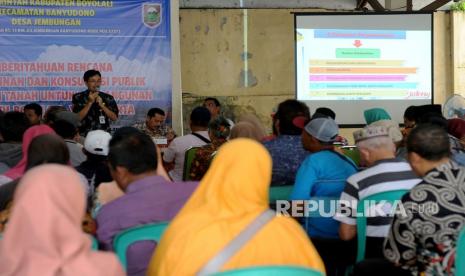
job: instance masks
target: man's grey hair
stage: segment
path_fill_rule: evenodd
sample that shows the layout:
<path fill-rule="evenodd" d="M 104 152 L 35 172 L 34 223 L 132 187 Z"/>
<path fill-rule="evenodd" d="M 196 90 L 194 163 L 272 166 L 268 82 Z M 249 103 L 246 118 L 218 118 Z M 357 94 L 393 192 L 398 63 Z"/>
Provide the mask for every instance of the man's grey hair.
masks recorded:
<path fill-rule="evenodd" d="M 371 150 L 377 150 L 382 149 L 387 150 L 391 150 L 395 152 L 396 148 L 395 145 L 392 140 L 393 139 L 388 136 L 383 136 L 379 137 L 375 137 L 357 142 L 356 145 L 359 149 L 363 148 Z"/>

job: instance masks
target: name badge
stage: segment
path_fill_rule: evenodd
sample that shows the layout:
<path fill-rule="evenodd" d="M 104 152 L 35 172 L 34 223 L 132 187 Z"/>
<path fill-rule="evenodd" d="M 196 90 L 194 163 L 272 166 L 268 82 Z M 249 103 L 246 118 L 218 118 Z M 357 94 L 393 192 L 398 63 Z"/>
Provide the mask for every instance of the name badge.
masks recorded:
<path fill-rule="evenodd" d="M 100 117 L 99 115 L 99 120 L 100 124 L 105 124 L 106 122 L 106 120 L 104 116 L 102 114 Z"/>
<path fill-rule="evenodd" d="M 154 143 L 157 145 L 166 145 L 168 144 L 168 140 L 165 138 L 153 138 Z"/>

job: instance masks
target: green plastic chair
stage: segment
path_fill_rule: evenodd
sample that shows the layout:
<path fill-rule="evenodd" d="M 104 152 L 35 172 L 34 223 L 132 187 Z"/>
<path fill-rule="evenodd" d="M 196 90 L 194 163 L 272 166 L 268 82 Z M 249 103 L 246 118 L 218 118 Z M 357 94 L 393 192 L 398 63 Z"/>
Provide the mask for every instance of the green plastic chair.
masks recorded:
<path fill-rule="evenodd" d="M 461 276 L 465 275 L 465 228 L 463 228 L 460 232 L 458 238 L 456 246 L 455 267 L 455 275 L 457 276 Z"/>
<path fill-rule="evenodd" d="M 394 190 L 392 191 L 388 191 L 374 194 L 363 199 L 358 202 L 357 209 L 357 217 L 356 221 L 357 227 L 357 257 L 356 261 L 358 262 L 362 261 L 365 257 L 366 245 L 366 235 L 367 217 L 364 215 L 365 213 L 364 205 L 365 207 L 365 201 L 374 201 L 378 203 L 382 201 L 393 204 L 396 200 L 400 200 L 402 196 L 408 192 L 408 190 Z"/>
<path fill-rule="evenodd" d="M 271 203 L 275 203 L 277 199 L 278 200 L 289 200 L 290 195 L 292 191 L 293 187 L 292 185 L 287 185 L 289 186 L 278 186 L 270 187 L 269 192 L 269 202 Z"/>
<path fill-rule="evenodd" d="M 325 276 L 322 272 L 312 269 L 303 267 L 293 266 L 261 266 L 257 267 L 244 268 L 238 269 L 225 271 L 213 274 L 212 276 Z"/>
<path fill-rule="evenodd" d="M 360 154 L 359 149 L 355 146 L 343 146 L 341 148 L 345 156 L 349 158 L 358 166 L 360 166 Z"/>
<path fill-rule="evenodd" d="M 98 242 L 96 238 L 94 236 L 90 235 L 89 236 L 90 238 L 92 243 L 92 247 L 91 245 L 92 250 L 97 251 L 98 249 Z"/>
<path fill-rule="evenodd" d="M 128 247 L 132 244 L 136 242 L 143 241 L 152 241 L 159 242 L 162 236 L 168 225 L 168 222 L 161 222 L 159 223 L 155 223 L 138 226 L 127 229 L 123 231 L 116 235 L 113 242 L 113 246 L 116 253 L 124 269 L 126 270 L 127 264 L 127 259 L 126 254 Z"/>
<path fill-rule="evenodd" d="M 190 171 L 193 160 L 196 154 L 196 152 L 199 147 L 191 147 L 185 151 L 184 163 L 183 172 L 183 181 L 189 181 L 190 179 Z"/>

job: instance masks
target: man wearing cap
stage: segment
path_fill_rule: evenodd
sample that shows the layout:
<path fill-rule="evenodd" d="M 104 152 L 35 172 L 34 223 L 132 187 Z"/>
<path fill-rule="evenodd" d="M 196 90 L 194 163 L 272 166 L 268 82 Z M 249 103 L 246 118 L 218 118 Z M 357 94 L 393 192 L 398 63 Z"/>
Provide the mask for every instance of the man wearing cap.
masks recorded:
<path fill-rule="evenodd" d="M 349 177 L 340 198 L 338 213 L 334 218 L 341 222 L 339 230 L 339 235 L 342 240 L 350 240 L 355 238 L 357 233 L 356 228 L 356 223 L 357 203 L 361 200 L 369 196 L 382 192 L 397 190 L 409 190 L 421 181 L 414 173 L 410 165 L 402 159 L 395 159 L 395 146 L 387 128 L 380 126 L 368 126 L 353 133 L 353 137 L 360 152 L 361 160 L 369 167 L 363 171 L 355 174 Z M 382 247 L 384 239 L 387 236 L 392 219 L 388 217 L 377 216 L 367 218 L 367 232 L 366 230 L 367 241 L 366 254 L 367 258 L 382 257 Z"/>
<path fill-rule="evenodd" d="M 344 188 L 346 179 L 357 171 L 356 165 L 348 158 L 335 151 L 333 144 L 338 134 L 338 127 L 335 121 L 329 118 L 317 118 L 312 120 L 306 125 L 302 134 L 302 141 L 303 147 L 312 153 L 304 160 L 297 173 L 296 179 L 290 199 L 293 200 L 324 200 L 330 198 L 338 198 Z M 318 213 L 307 218 L 306 224 L 307 232 L 311 237 L 332 238 L 338 238 L 339 223 L 330 217 L 324 217 Z"/>
<path fill-rule="evenodd" d="M 111 140 L 111 136 L 109 133 L 102 130 L 95 130 L 88 133 L 85 139 L 83 152 L 86 156 L 86 160 L 76 167 L 76 170 L 86 177 L 89 185 L 89 208 L 97 187 L 104 182 L 109 182 L 113 180 L 110 173 L 107 163 L 107 158 L 109 150 L 109 141 Z"/>

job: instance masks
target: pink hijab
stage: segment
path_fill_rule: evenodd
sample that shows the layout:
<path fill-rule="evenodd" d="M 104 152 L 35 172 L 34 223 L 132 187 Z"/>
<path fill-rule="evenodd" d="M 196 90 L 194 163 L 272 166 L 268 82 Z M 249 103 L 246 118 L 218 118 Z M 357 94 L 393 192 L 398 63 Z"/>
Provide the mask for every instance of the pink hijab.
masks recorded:
<path fill-rule="evenodd" d="M 0 275 L 8 276 L 13 275 L 30 276 L 34 275 L 49 276 L 59 275 L 64 276 L 86 275 L 91 276 L 109 275 L 114 276 L 125 275 L 115 255 L 111 253 L 92 251 L 90 237 L 81 230 L 81 222 L 84 216 L 86 201 L 83 189 L 78 176 L 74 170 L 65 166 L 48 164 L 31 169 L 22 178 L 14 196 L 14 203 L 9 222 L 4 233 L 3 239 L 0 243 Z"/>
<path fill-rule="evenodd" d="M 42 135 L 51 133 L 55 133 L 54 130 L 47 125 L 39 125 L 30 127 L 26 130 L 23 136 L 22 147 L 22 158 L 16 166 L 4 173 L 4 175 L 14 180 L 21 177 L 24 173 L 26 168 L 27 160 L 27 154 L 29 146 L 32 140 L 36 137 Z"/>

